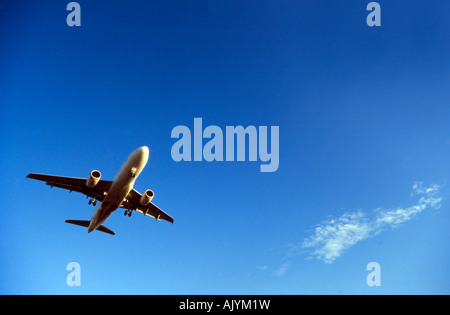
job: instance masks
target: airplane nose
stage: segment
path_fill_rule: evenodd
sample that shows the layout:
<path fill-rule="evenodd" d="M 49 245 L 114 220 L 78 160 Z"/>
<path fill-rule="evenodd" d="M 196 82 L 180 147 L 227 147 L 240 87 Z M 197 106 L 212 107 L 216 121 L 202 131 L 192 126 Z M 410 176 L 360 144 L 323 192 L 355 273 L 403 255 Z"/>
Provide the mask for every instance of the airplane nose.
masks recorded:
<path fill-rule="evenodd" d="M 147 160 L 149 155 L 149 148 L 147 146 L 143 146 L 140 148 L 140 152 L 142 156 L 143 156 L 145 160 Z"/>
<path fill-rule="evenodd" d="M 148 155 L 149 153 L 149 148 L 146 146 L 142 146 L 141 149 L 142 152 Z"/>

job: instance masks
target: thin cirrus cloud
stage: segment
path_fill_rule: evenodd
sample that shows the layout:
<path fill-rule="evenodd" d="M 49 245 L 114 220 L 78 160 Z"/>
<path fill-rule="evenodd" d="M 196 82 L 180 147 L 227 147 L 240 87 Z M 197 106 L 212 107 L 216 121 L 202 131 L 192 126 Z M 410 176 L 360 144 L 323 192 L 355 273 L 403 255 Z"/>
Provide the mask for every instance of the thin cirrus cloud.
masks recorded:
<path fill-rule="evenodd" d="M 300 248 L 309 250 L 312 257 L 316 258 L 323 261 L 328 264 L 332 263 L 347 250 L 356 244 L 364 240 L 374 236 L 386 230 L 398 227 L 401 224 L 408 221 L 421 212 L 428 208 L 439 209 L 442 198 L 438 196 L 440 186 L 435 184 L 425 188 L 422 183 L 415 183 L 413 186 L 413 194 L 421 197 L 415 205 L 405 208 L 401 207 L 392 209 L 377 208 L 373 212 L 369 214 L 360 210 L 345 213 L 339 217 L 325 221 L 316 226 L 312 235 L 303 240 L 302 244 L 294 245 L 290 245 L 291 249 L 288 254 L 287 259 L 272 275 L 277 276 L 283 276 L 291 265 L 291 259 L 294 254 Z"/>
<path fill-rule="evenodd" d="M 428 187 L 423 187 L 422 183 L 415 183 L 413 186 L 413 193 L 421 196 L 416 205 L 405 208 L 386 209 L 380 208 L 374 210 L 375 216 L 370 216 L 366 213 L 359 210 L 358 211 L 346 213 L 338 218 L 323 222 L 316 227 L 313 234 L 302 242 L 302 247 L 312 249 L 312 256 L 324 261 L 326 263 L 333 263 L 343 252 L 359 242 L 374 236 L 389 228 L 394 228 L 405 222 L 410 220 L 415 216 L 429 207 L 435 208 L 439 208 L 442 198 L 437 196 L 440 186 L 435 184 Z"/>

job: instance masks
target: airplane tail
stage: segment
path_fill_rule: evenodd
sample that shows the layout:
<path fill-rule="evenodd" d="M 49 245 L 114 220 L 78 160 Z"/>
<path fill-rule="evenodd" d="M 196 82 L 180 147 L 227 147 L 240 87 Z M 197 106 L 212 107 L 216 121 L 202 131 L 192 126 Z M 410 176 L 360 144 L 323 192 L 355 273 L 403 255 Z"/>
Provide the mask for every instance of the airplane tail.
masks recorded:
<path fill-rule="evenodd" d="M 66 223 L 72 224 L 85 227 L 89 227 L 90 223 L 90 221 L 88 220 L 65 220 Z M 113 235 L 115 235 L 115 232 L 109 229 L 102 225 L 100 225 L 96 230 Z"/>

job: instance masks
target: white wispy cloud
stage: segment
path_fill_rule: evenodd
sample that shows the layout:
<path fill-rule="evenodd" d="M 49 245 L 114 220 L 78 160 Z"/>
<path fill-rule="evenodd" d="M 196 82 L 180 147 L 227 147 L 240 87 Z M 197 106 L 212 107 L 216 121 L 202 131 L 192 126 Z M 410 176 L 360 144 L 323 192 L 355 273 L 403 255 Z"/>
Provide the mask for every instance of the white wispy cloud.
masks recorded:
<path fill-rule="evenodd" d="M 369 237 L 372 233 L 372 228 L 369 220 L 363 212 L 359 210 L 355 212 L 344 213 L 341 217 L 324 222 L 315 228 L 315 233 L 311 236 L 303 241 L 302 247 L 307 248 L 313 248 L 313 255 L 322 260 L 328 263 L 332 262 L 344 252 L 347 249 L 359 242 Z"/>
<path fill-rule="evenodd" d="M 312 235 L 306 238 L 298 245 L 290 245 L 291 248 L 286 256 L 286 261 L 271 275 L 275 276 L 283 276 L 291 265 L 294 249 L 298 252 L 299 248 L 310 251 L 311 256 L 327 263 L 332 263 L 348 249 L 358 243 L 364 240 L 374 236 L 386 230 L 395 228 L 403 223 L 408 221 L 421 212 L 428 208 L 439 209 L 442 198 L 438 196 L 440 186 L 436 184 L 426 187 L 420 182 L 413 184 L 413 196 L 421 196 L 416 204 L 406 208 L 400 207 L 392 209 L 378 208 L 369 213 L 359 210 L 347 212 L 336 218 L 325 221 L 316 226 Z"/>
<path fill-rule="evenodd" d="M 291 261 L 289 260 L 287 260 L 276 270 L 272 273 L 272 276 L 275 276 L 280 277 L 284 275 L 287 271 L 291 264 Z"/>
<path fill-rule="evenodd" d="M 387 229 L 396 227 L 405 222 L 410 220 L 415 216 L 429 207 L 435 208 L 439 208 L 442 198 L 437 196 L 440 186 L 438 185 L 432 185 L 428 187 L 424 187 L 422 183 L 414 183 L 413 190 L 415 195 L 422 195 L 415 205 L 405 208 L 401 207 L 392 209 L 385 209 L 381 208 L 375 209 L 372 214 L 368 214 L 360 210 L 352 212 L 345 213 L 338 218 L 323 222 L 316 227 L 313 235 L 303 241 L 302 247 L 312 249 L 312 256 L 331 264 L 337 258 L 346 250 L 361 241 L 374 236 Z"/>

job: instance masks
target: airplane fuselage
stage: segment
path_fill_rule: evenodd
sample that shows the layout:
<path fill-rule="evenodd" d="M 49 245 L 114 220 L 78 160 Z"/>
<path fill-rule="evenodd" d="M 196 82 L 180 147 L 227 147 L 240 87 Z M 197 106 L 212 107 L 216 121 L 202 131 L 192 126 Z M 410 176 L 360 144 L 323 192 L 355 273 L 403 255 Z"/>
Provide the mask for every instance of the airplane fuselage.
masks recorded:
<path fill-rule="evenodd" d="M 88 229 L 89 233 L 96 229 L 106 221 L 109 217 L 121 204 L 133 188 L 135 181 L 147 163 L 149 155 L 149 151 L 148 147 L 144 146 L 137 149 L 130 154 L 120 169 L 112 182 L 111 186 L 103 201 L 98 205 L 93 214 Z"/>

